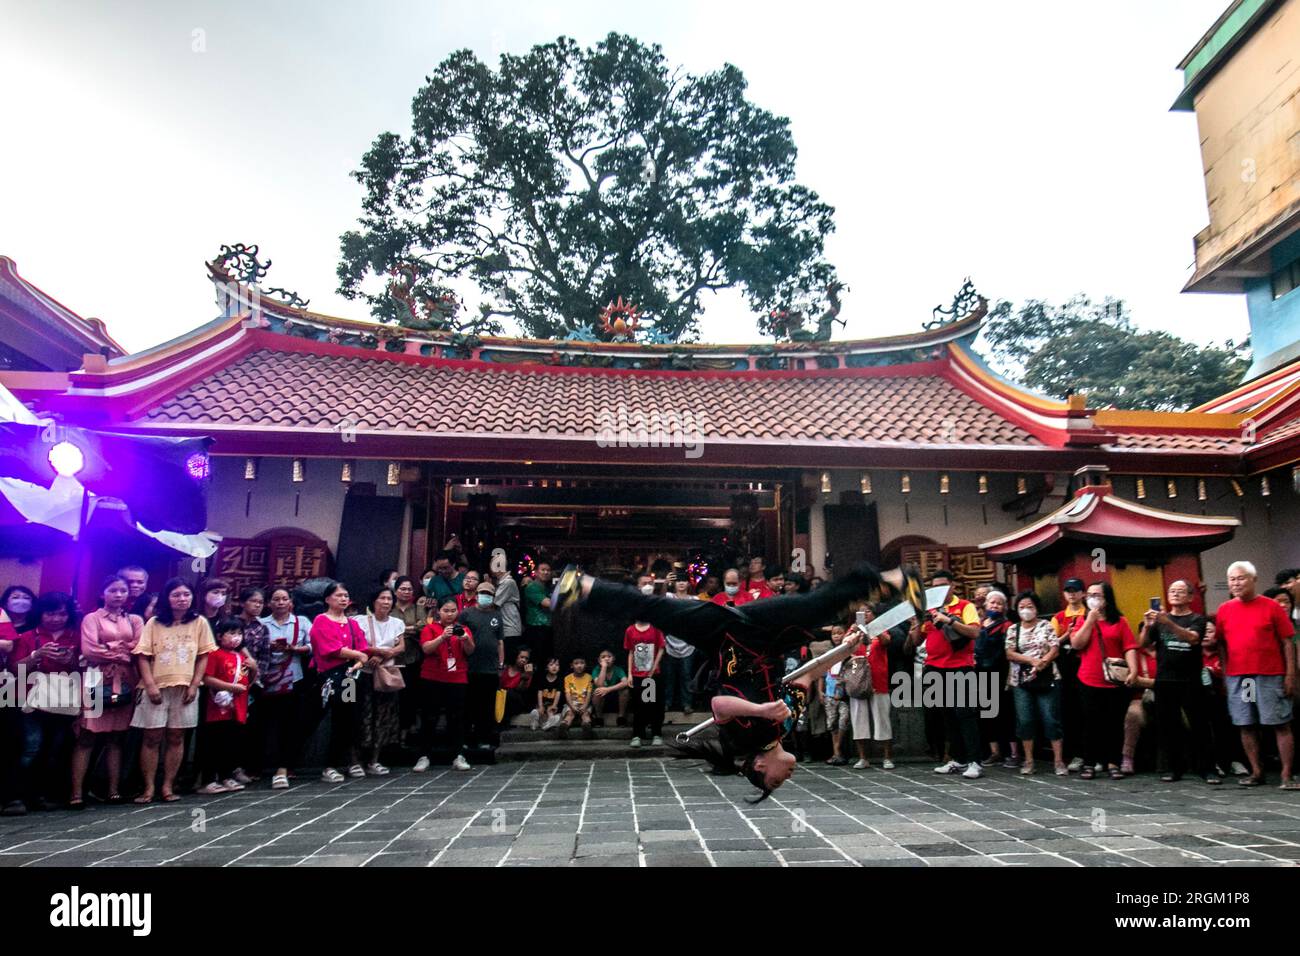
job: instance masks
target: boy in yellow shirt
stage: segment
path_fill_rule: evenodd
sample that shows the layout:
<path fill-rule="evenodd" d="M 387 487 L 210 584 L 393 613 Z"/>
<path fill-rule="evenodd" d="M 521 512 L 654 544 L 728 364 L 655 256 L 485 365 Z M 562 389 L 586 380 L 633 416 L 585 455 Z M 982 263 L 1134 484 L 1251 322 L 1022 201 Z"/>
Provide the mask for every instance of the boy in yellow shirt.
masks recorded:
<path fill-rule="evenodd" d="M 577 656 L 572 660 L 572 672 L 564 679 L 564 696 L 567 705 L 563 716 L 560 734 L 565 734 L 577 715 L 581 718 L 584 737 L 593 737 L 591 708 L 593 683 L 592 676 L 586 672 L 585 657 Z"/>

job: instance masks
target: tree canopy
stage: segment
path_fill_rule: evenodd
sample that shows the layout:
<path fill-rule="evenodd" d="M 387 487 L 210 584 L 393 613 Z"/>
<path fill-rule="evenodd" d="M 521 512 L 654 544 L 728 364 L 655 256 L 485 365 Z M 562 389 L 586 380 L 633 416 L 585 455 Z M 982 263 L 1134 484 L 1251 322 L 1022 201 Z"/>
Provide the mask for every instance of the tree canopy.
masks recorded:
<path fill-rule="evenodd" d="M 1091 406 L 1132 409 L 1183 410 L 1204 403 L 1239 384 L 1249 364 L 1248 346 L 1227 341 L 1222 345 L 1199 346 L 1166 332 L 1136 330 L 1124 301 L 1108 298 L 1099 304 L 1084 296 L 1077 296 L 1058 306 L 1038 300 L 1027 300 L 1017 311 L 1009 301 L 1000 301 L 990 311 L 984 327 L 982 352 L 998 371 L 1022 385 L 1059 398 L 1071 391 L 1087 392 Z"/>
<path fill-rule="evenodd" d="M 836 276 L 823 254 L 823 240 L 833 229 L 833 208 L 794 179 L 796 151 L 788 121 L 749 102 L 742 72 L 730 64 L 700 77 L 670 67 L 659 48 L 615 32 L 586 50 L 567 37 L 501 58 L 495 70 L 464 49 L 446 57 L 414 97 L 411 136 L 380 133 L 353 174 L 366 189 L 358 228 L 341 236 L 340 293 L 350 298 L 365 297 L 379 319 L 400 320 L 420 301 L 429 315 L 447 313 L 452 279 L 470 278 L 484 295 L 483 318 L 512 318 L 529 336 L 607 339 L 618 335 L 599 316 L 618 297 L 639 310 L 641 337 L 660 342 L 694 338 L 706 293 L 737 287 L 762 315 L 820 299 Z"/>

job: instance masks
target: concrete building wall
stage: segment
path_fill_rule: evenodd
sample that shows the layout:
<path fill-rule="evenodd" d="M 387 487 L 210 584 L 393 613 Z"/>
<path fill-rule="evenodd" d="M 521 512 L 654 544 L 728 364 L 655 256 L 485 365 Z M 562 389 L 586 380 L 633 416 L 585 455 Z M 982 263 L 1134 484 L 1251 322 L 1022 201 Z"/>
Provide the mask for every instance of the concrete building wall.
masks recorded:
<path fill-rule="evenodd" d="M 1300 0 L 1283 2 L 1205 84 L 1193 101 L 1200 134 L 1210 225 L 1195 238 L 1198 270 L 1221 258 L 1300 199 L 1300 41 Z"/>

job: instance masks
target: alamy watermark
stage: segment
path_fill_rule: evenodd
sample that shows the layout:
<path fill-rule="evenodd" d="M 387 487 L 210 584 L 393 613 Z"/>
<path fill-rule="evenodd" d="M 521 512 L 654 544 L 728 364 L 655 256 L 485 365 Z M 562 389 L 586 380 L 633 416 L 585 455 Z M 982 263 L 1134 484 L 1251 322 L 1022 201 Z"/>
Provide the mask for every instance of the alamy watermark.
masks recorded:
<path fill-rule="evenodd" d="M 648 412 L 632 409 L 621 403 L 614 409 L 603 408 L 597 415 L 597 446 L 603 448 L 682 448 L 686 459 L 699 459 L 702 455 L 705 441 L 703 421 L 690 410 L 677 411 L 653 409 Z"/>

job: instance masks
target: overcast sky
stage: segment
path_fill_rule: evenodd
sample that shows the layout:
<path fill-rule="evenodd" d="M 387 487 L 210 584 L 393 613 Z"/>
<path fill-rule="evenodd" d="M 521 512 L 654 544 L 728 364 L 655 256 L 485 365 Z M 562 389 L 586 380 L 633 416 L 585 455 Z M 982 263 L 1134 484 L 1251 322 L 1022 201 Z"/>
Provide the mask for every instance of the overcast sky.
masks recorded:
<path fill-rule="evenodd" d="M 937 0 L 928 3 L 520 2 L 39 2 L 0 0 L 0 83 L 6 91 L 0 154 L 0 252 L 15 259 L 23 275 L 81 314 L 100 316 L 128 349 L 144 348 L 210 320 L 216 314 L 203 266 L 223 243 L 258 243 L 274 264 L 266 283 L 297 290 L 318 311 L 366 319 L 366 306 L 335 293 L 339 235 L 355 223 L 362 192 L 348 175 L 377 133 L 408 130 L 410 101 L 425 77 L 451 50 L 469 47 L 485 60 L 566 34 L 587 45 L 616 29 L 662 45 L 668 60 L 703 73 L 730 61 L 745 73 L 753 102 L 790 119 L 799 154 L 798 177 L 838 209 L 828 254 L 849 286 L 839 338 L 915 331 L 969 274 L 989 298 L 1061 300 L 1076 292 L 1126 298 L 1138 323 L 1207 342 L 1246 336 L 1244 297 L 1178 294 L 1193 265 L 1192 236 L 1207 223 L 1195 118 L 1167 110 L 1182 85 L 1176 64 L 1226 7 L 1228 0 L 1102 0 L 1088 4 Z M 757 341 L 753 318 L 733 298 L 713 300 L 702 324 L 706 341 Z"/>

